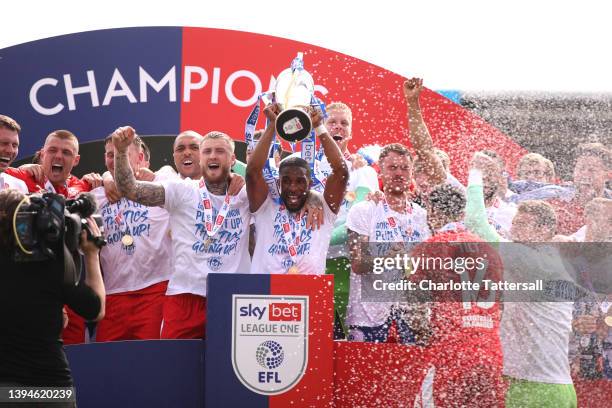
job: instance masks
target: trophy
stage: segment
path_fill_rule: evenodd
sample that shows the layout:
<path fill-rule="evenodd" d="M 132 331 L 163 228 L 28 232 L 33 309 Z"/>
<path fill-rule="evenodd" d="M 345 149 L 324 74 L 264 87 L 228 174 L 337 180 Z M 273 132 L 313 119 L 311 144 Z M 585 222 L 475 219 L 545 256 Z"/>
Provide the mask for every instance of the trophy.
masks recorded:
<path fill-rule="evenodd" d="M 312 77 L 303 67 L 303 53 L 300 52 L 292 62 L 291 67 L 286 69 L 279 74 L 274 91 L 275 95 L 275 99 L 281 106 L 282 111 L 278 116 L 276 122 L 276 133 L 283 139 L 292 143 L 298 142 L 304 139 L 310 134 L 312 127 L 311 119 L 306 107 L 310 106 L 312 96 L 314 92 L 314 82 Z"/>

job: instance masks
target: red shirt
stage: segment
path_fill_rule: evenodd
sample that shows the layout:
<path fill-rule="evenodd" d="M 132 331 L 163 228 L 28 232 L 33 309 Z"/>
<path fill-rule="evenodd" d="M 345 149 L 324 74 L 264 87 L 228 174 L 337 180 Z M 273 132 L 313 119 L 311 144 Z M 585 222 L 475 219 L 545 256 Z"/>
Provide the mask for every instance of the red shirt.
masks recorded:
<path fill-rule="evenodd" d="M 553 207 L 557 216 L 557 234 L 568 235 L 572 235 L 579 229 L 586 224 L 586 220 L 584 212 L 584 206 L 578 204 L 576 199 L 572 199 L 571 201 L 565 201 L 556 199 L 548 201 Z"/>
<path fill-rule="evenodd" d="M 71 174 L 63 185 L 52 185 L 56 193 L 62 195 L 67 198 L 73 198 L 82 192 L 89 192 L 91 189 L 91 185 L 87 182 L 80 179 L 72 175 Z M 30 193 L 36 193 L 46 189 L 45 186 L 46 183 L 41 186 L 35 180 L 28 172 L 14 168 L 7 168 L 6 173 L 23 181 L 24 181 Z"/>
<path fill-rule="evenodd" d="M 491 293 L 485 289 L 483 280 L 500 281 L 502 277 L 502 263 L 498 254 L 491 246 L 475 235 L 466 231 L 447 231 L 435 235 L 415 248 L 413 256 L 420 255 L 432 259 L 438 258 L 455 260 L 455 269 L 440 268 L 432 264 L 429 268 L 419 268 L 411 280 L 418 282 L 424 280 L 439 284 L 450 282 L 461 284 L 463 273 L 470 282 L 480 284 L 479 291 L 468 289 L 432 291 L 431 316 L 432 335 L 431 346 L 444 354 L 471 354 L 470 349 L 490 349 L 501 357 L 501 346 L 499 338 L 499 328 L 501 317 L 499 294 Z M 487 266 L 483 275 L 479 276 L 475 261 L 472 268 L 467 263 L 460 267 L 466 269 L 461 274 L 457 272 L 461 270 L 456 260 L 460 259 L 486 260 Z"/>

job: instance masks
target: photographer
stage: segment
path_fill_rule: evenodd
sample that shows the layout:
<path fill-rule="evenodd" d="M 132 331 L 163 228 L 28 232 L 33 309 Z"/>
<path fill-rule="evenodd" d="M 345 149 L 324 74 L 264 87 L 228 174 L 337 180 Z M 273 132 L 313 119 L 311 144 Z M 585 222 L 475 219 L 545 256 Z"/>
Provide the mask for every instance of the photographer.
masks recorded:
<path fill-rule="evenodd" d="M 100 230 L 93 220 L 87 219 L 91 234 L 89 238 L 84 228 L 80 235 L 80 249 L 84 254 L 86 277 L 84 284 L 66 284 L 64 280 L 64 256 L 58 256 L 42 261 L 15 262 L 14 254 L 18 251 L 14 231 L 15 215 L 20 209 L 20 205 L 28 205 L 30 200 L 17 190 L 5 190 L 0 192 L 0 294 L 0 320 L 2 327 L 0 338 L 0 387 L 26 386 L 49 387 L 71 387 L 73 383 L 60 336 L 62 328 L 62 310 L 64 303 L 86 319 L 99 320 L 103 318 L 105 307 L 105 292 L 99 264 L 98 248 L 90 239 L 100 235 Z M 61 240 L 50 244 L 56 254 L 62 254 L 65 243 Z M 69 404 L 55 406 L 74 406 L 74 402 Z"/>

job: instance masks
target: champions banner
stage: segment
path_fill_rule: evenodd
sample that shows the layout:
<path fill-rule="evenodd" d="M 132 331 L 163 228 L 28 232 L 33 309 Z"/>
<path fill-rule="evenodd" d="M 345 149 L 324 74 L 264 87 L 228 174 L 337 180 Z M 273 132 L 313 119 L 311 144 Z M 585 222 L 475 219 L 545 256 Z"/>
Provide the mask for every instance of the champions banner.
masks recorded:
<path fill-rule="evenodd" d="M 254 407 L 288 407 L 331 406 L 333 400 L 334 378 L 334 359 L 332 333 L 333 325 L 333 276 L 232 274 L 210 274 L 208 278 L 206 343 L 205 362 L 205 406 L 210 407 L 245 406 Z"/>
<path fill-rule="evenodd" d="M 229 30 L 180 27 L 143 27 L 93 31 L 44 39 L 0 50 L 0 113 L 11 116 L 22 125 L 20 158 L 31 155 L 41 147 L 47 134 L 56 129 L 67 129 L 76 134 L 81 142 L 101 140 L 120 125 L 133 125 L 140 135 L 175 135 L 184 130 L 192 129 L 204 134 L 212 130 L 220 130 L 239 140 L 243 139 L 244 122 L 261 92 L 272 89 L 278 73 L 286 68 L 297 52 L 304 52 L 304 64 L 315 80 L 316 95 L 326 103 L 342 101 L 353 109 L 353 151 L 365 144 L 385 144 L 398 141 L 407 144 L 407 111 L 401 89 L 404 78 L 370 63 L 320 47 L 276 37 Z M 524 151 L 514 142 L 480 118 L 439 94 L 426 89 L 421 98 L 424 116 L 436 145 L 451 154 L 453 173 L 462 179 L 472 152 L 485 148 L 492 148 L 503 154 L 511 169 Z M 257 128 L 265 126 L 262 119 Z"/>

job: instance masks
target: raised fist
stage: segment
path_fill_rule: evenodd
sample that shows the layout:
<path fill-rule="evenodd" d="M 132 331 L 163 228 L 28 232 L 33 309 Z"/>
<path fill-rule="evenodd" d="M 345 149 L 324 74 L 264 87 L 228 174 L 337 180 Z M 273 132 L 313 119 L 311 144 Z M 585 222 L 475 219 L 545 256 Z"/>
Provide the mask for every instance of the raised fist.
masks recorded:
<path fill-rule="evenodd" d="M 321 109 L 317 106 L 312 106 L 309 108 L 309 112 L 313 128 L 317 127 L 323 123 L 323 115 Z"/>
<path fill-rule="evenodd" d="M 118 152 L 125 152 L 133 141 L 136 135 L 135 131 L 132 127 L 128 126 L 123 126 L 125 127 L 120 127 L 116 129 L 112 136 L 113 145 Z"/>
<path fill-rule="evenodd" d="M 420 94 L 423 87 L 423 80 L 419 78 L 412 78 L 405 81 L 403 86 L 404 94 L 406 101 L 410 103 L 416 101 L 417 103 Z"/>
<path fill-rule="evenodd" d="M 267 119 L 269 120 L 270 124 L 275 124 L 278 115 L 281 111 L 280 105 L 277 103 L 271 103 L 264 108 L 264 113 Z"/>

